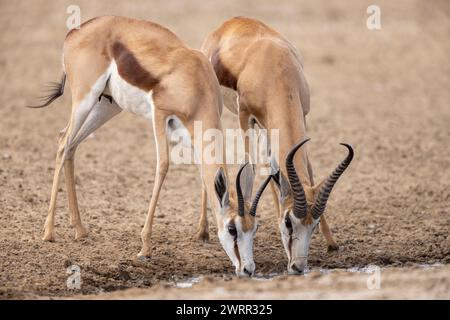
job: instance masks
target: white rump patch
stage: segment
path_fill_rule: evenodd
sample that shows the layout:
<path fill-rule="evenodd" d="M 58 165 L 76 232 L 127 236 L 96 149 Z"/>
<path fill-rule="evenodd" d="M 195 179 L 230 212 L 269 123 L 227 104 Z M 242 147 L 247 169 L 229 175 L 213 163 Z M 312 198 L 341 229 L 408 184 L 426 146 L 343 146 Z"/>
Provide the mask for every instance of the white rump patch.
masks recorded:
<path fill-rule="evenodd" d="M 148 92 L 144 91 L 139 88 L 132 85 L 127 82 L 119 75 L 116 63 L 113 61 L 110 66 L 110 71 L 109 88 L 111 95 L 120 108 L 124 110 L 146 118 L 151 120 L 153 107 L 152 91 Z"/>

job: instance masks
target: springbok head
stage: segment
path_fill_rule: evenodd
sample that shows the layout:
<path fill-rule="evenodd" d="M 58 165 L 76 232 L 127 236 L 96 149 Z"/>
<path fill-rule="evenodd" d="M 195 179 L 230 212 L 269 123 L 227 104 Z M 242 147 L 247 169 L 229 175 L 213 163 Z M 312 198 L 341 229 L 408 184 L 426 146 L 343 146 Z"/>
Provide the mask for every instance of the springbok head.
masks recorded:
<path fill-rule="evenodd" d="M 307 265 L 307 261 L 311 237 L 315 229 L 319 223 L 321 217 L 325 210 L 327 202 L 333 187 L 339 178 L 351 162 L 354 154 L 351 146 L 344 143 L 340 143 L 348 149 L 348 155 L 331 174 L 331 175 L 315 186 L 303 186 L 297 174 L 293 161 L 295 154 L 309 139 L 306 139 L 297 144 L 291 149 L 286 158 L 286 162 L 287 180 L 281 172 L 273 176 L 274 180 L 278 186 L 280 191 L 280 215 L 278 221 L 282 240 L 288 259 L 288 273 L 293 274 L 303 274 Z"/>
<path fill-rule="evenodd" d="M 218 225 L 218 233 L 221 244 L 235 267 L 236 274 L 241 277 L 248 277 L 253 275 L 255 270 L 255 265 L 253 259 L 253 239 L 257 230 L 256 218 L 256 211 L 259 200 L 263 192 L 270 180 L 272 176 L 268 176 L 255 194 L 253 201 L 251 201 L 254 178 L 254 170 L 253 166 L 246 163 L 239 170 L 236 179 L 236 192 L 230 190 L 224 172 L 221 167 L 217 172 L 215 180 L 215 191 L 220 203 L 222 220 L 222 223 Z"/>

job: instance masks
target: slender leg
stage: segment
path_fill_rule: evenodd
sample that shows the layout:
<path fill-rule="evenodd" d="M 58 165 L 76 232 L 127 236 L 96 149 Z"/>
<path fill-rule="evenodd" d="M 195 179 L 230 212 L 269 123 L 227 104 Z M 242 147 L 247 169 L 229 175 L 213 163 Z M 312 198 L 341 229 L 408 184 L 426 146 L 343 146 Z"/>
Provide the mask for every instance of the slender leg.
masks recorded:
<path fill-rule="evenodd" d="M 244 140 L 245 152 L 245 153 L 249 155 L 250 160 L 255 159 L 254 154 L 250 154 L 250 138 L 246 136 L 245 135 L 249 128 L 250 127 L 249 122 L 251 114 L 244 110 L 240 110 L 242 109 L 240 106 L 239 115 L 238 113 L 240 128 L 244 134 L 241 138 Z"/>
<path fill-rule="evenodd" d="M 279 218 L 281 215 L 282 214 L 280 206 L 280 201 L 278 188 L 276 184 L 272 179 L 269 184 L 270 184 L 270 187 L 273 200 L 273 204 L 275 208 L 275 213 L 277 214 L 277 218 Z M 270 148 L 269 141 L 267 143 L 267 148 Z"/>
<path fill-rule="evenodd" d="M 202 184 L 202 197 L 201 212 L 198 224 L 197 232 L 195 237 L 199 240 L 204 241 L 210 240 L 209 239 L 208 223 L 207 216 L 207 196 L 206 189 Z M 240 127 L 244 132 L 244 133 L 248 130 L 249 126 L 249 119 L 250 115 L 248 112 L 240 110 L 239 115 Z M 246 140 L 244 136 L 241 138 L 244 139 L 245 147 L 245 152 L 248 153 L 249 149 L 249 144 L 248 137 Z"/>
<path fill-rule="evenodd" d="M 202 197 L 201 214 L 200 219 L 198 225 L 198 230 L 196 234 L 196 237 L 198 240 L 207 241 L 209 240 L 209 231 L 208 227 L 207 210 L 207 192 L 205 187 L 202 183 Z"/>
<path fill-rule="evenodd" d="M 78 145 L 93 132 L 117 114 L 121 112 L 121 109 L 114 103 L 110 103 L 108 99 L 102 97 L 100 101 L 94 106 L 81 127 L 80 130 L 70 144 L 68 150 L 64 165 L 64 170 L 69 203 L 71 222 L 72 226 L 75 227 L 75 239 L 77 240 L 86 236 L 87 232 L 81 221 L 78 205 L 75 182 L 74 163 L 75 152 Z"/>
<path fill-rule="evenodd" d="M 80 236 L 83 230 L 77 223 L 76 215 L 79 217 L 78 208 L 76 202 L 76 196 L 74 192 L 73 161 L 69 164 L 65 165 L 66 160 L 71 159 L 76 146 L 83 140 L 78 137 L 87 138 L 87 130 L 91 132 L 97 128 L 107 120 L 99 121 L 99 117 L 94 117 L 96 121 L 92 121 L 94 115 L 99 113 L 96 111 L 90 114 L 93 108 L 98 101 L 99 92 L 88 92 L 85 97 L 73 97 L 72 112 L 71 118 L 68 125 L 60 133 L 59 144 L 56 157 L 55 170 L 53 181 L 51 196 L 48 213 L 44 227 L 44 233 L 43 240 L 48 241 L 55 241 L 55 233 L 54 228 L 56 203 L 62 167 L 65 166 L 68 173 L 66 176 L 66 185 L 68 186 L 69 200 L 69 204 L 72 216 L 71 220 L 75 225 Z M 91 121 L 86 121 L 89 117 Z M 86 122 L 86 126 L 82 126 Z"/>
<path fill-rule="evenodd" d="M 64 170 L 66 185 L 66 187 L 68 194 L 69 205 L 71 221 L 71 225 L 76 228 L 75 239 L 79 239 L 84 237 L 87 235 L 87 231 L 83 226 L 81 222 L 78 206 L 76 192 L 75 187 L 74 164 L 74 158 L 66 159 L 64 165 Z"/>
<path fill-rule="evenodd" d="M 327 223 L 325 218 L 325 214 L 323 214 L 320 219 L 320 226 L 322 234 L 323 234 L 328 245 L 328 251 L 336 251 L 340 248 L 334 239 L 330 229 Z"/>
<path fill-rule="evenodd" d="M 168 143 L 165 128 L 165 117 L 159 114 L 155 111 L 153 119 L 153 128 L 158 156 L 157 161 L 156 176 L 149 208 L 143 229 L 141 235 L 143 245 L 138 257 L 143 258 L 149 258 L 151 255 L 151 237 L 153 220 L 157 202 L 158 202 L 159 194 L 169 167 L 169 156 Z"/>
<path fill-rule="evenodd" d="M 55 170 L 53 179 L 53 183 L 51 193 L 51 197 L 47 216 L 44 227 L 44 235 L 42 239 L 45 241 L 55 241 L 55 233 L 54 229 L 55 217 L 56 202 L 59 185 L 60 179 L 60 175 L 62 167 L 64 160 L 64 152 L 67 135 L 67 130 L 62 135 L 59 140 L 59 144 L 55 164 Z"/>
<path fill-rule="evenodd" d="M 74 135 L 73 131 L 74 125 L 77 121 L 76 120 L 77 108 L 77 104 L 73 104 L 73 110 L 72 115 L 68 125 L 60 133 L 59 143 L 55 164 L 55 171 L 54 175 L 50 202 L 47 216 L 44 227 L 44 235 L 42 239 L 45 241 L 55 241 L 55 233 L 54 229 L 55 219 L 56 204 L 57 196 L 60 180 L 60 176 L 62 168 L 65 162 L 66 158 L 68 154 L 67 149 L 69 138 Z"/>

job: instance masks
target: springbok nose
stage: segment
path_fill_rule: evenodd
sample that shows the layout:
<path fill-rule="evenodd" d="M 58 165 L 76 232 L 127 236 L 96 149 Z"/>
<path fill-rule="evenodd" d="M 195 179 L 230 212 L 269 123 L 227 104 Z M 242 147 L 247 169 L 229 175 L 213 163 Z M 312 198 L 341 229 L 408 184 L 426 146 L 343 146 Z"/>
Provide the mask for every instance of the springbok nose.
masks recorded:
<path fill-rule="evenodd" d="M 253 271 L 250 271 L 246 268 L 244 268 L 243 271 L 247 276 L 252 277 L 253 273 Z"/>
<path fill-rule="evenodd" d="M 291 271 L 294 275 L 295 274 L 303 275 L 307 266 L 307 260 L 305 259 L 298 259 L 291 264 Z"/>
<path fill-rule="evenodd" d="M 297 266 L 298 265 L 294 263 L 291 267 L 296 273 L 302 275 L 304 272 L 304 268 Z"/>

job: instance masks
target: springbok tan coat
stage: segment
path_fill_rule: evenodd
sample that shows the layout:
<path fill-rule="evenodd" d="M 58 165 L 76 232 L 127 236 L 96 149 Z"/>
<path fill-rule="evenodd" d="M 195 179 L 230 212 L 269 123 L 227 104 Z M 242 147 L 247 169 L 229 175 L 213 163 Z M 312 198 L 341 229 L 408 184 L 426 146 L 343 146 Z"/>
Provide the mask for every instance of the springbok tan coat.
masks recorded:
<path fill-rule="evenodd" d="M 235 90 L 238 98 L 238 109 L 229 108 L 238 115 L 241 128 L 246 130 L 256 123 L 269 131 L 275 129 L 279 130 L 279 152 L 281 175 L 272 185 L 278 220 L 283 241 L 289 259 L 288 270 L 293 273 L 302 272 L 306 265 L 306 259 L 311 235 L 319 220 L 312 215 L 312 208 L 315 207 L 314 212 L 322 216 L 320 220 L 321 229 L 330 250 L 337 250 L 338 246 L 331 233 L 323 214 L 330 189 L 323 189 L 321 199 L 317 199 L 324 183 L 314 185 L 312 169 L 308 157 L 306 147 L 299 149 L 307 137 L 305 117 L 310 109 L 310 93 L 300 56 L 294 47 L 284 36 L 258 20 L 242 17 L 237 17 L 226 21 L 217 29 L 207 36 L 201 48 L 212 64 L 221 85 Z M 296 158 L 292 157 L 295 172 L 290 175 L 284 161 L 292 149 L 299 150 Z M 305 217 L 294 208 L 304 207 Z M 285 180 L 289 176 L 290 184 Z M 302 199 L 300 192 L 305 194 Z M 279 187 L 277 193 L 275 185 Z"/>
<path fill-rule="evenodd" d="M 179 38 L 166 28 L 152 22 L 121 17 L 104 16 L 92 19 L 82 25 L 80 29 L 69 32 L 64 42 L 63 57 L 63 80 L 39 107 L 44 107 L 63 94 L 66 77 L 72 98 L 72 108 L 70 121 L 60 135 L 50 204 L 44 230 L 44 240 L 51 241 L 55 239 L 54 224 L 57 192 L 61 170 L 64 166 L 72 223 L 76 230 L 76 239 L 86 236 L 86 230 L 81 223 L 74 182 L 74 157 L 77 146 L 90 134 L 123 110 L 145 117 L 152 123 L 157 152 L 156 175 L 150 204 L 142 235 L 142 249 L 138 256 L 148 258 L 151 254 L 151 236 L 153 219 L 160 191 L 169 167 L 169 152 L 168 135 L 178 129 L 186 129 L 189 141 L 194 141 L 194 121 L 200 121 L 204 130 L 212 129 L 221 130 L 220 118 L 222 107 L 219 85 L 212 66 L 202 53 L 188 48 Z M 205 208 L 208 197 L 216 216 L 221 243 L 235 266 L 237 274 L 247 276 L 253 274 L 255 267 L 252 254 L 253 238 L 256 228 L 254 215 L 238 208 L 237 203 L 249 202 L 248 190 L 237 192 L 231 191 L 226 165 L 201 162 L 200 166 L 203 186 L 202 201 Z M 254 173 L 246 167 L 241 169 L 237 184 L 252 185 Z"/>

